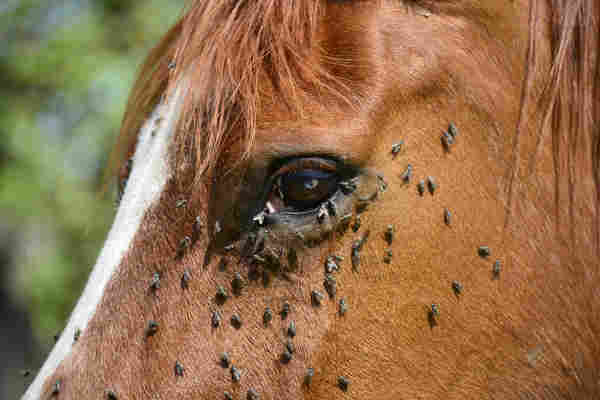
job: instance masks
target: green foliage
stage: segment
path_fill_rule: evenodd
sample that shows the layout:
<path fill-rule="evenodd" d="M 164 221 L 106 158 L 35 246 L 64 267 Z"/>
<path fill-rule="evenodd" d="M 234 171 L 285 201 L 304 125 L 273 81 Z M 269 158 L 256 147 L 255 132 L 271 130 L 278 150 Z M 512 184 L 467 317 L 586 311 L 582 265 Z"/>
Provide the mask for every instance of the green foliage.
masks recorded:
<path fill-rule="evenodd" d="M 10 282 L 4 283 L 30 312 L 36 337 L 46 346 L 51 345 L 53 335 L 62 329 L 81 291 L 101 247 L 114 214 L 114 196 L 100 194 L 101 179 L 110 148 L 117 134 L 128 92 L 143 57 L 180 15 L 185 0 L 60 0 L 6 0 L 6 5 L 0 5 L 0 126 L 0 215 L 0 230 L 10 233 L 18 245 L 11 249 Z"/>

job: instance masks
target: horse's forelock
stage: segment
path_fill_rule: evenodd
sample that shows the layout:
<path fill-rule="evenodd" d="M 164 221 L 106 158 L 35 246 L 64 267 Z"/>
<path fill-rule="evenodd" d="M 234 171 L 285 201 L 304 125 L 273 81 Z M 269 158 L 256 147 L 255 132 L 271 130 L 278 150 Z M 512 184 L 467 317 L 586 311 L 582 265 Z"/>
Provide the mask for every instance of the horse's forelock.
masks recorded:
<path fill-rule="evenodd" d="M 259 81 L 262 89 L 267 86 L 271 94 L 289 107 L 292 112 L 300 110 L 300 92 L 325 90 L 344 101 L 343 89 L 318 61 L 315 39 L 317 24 L 321 10 L 318 0 L 263 0 L 250 2 L 232 1 L 195 1 L 188 8 L 180 20 L 151 53 L 142 67 L 137 82 L 132 91 L 116 148 L 114 152 L 112 172 L 133 152 L 136 134 L 148 113 L 165 92 L 169 92 L 183 74 L 190 83 L 190 89 L 186 98 L 179 127 L 182 134 L 177 136 L 175 145 L 190 154 L 190 135 L 197 169 L 201 175 L 209 173 L 217 164 L 225 148 L 235 141 L 243 149 L 242 160 L 248 155 L 255 138 L 257 114 L 260 106 Z"/>

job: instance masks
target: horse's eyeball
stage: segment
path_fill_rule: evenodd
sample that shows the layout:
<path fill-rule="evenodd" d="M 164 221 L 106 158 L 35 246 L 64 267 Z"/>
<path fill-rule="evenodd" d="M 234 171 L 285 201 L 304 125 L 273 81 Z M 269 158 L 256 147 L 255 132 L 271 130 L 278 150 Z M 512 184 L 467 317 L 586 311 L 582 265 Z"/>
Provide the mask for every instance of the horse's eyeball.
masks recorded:
<path fill-rule="evenodd" d="M 304 211 L 314 209 L 327 202 L 338 189 L 338 186 L 342 179 L 338 165 L 335 161 L 314 157 L 308 157 L 291 160 L 287 162 L 278 169 L 273 176 L 273 184 L 269 198 L 266 204 L 267 213 L 275 212 L 281 209 L 287 209 L 291 211 Z M 335 205 L 328 205 L 328 212 L 336 213 Z"/>
<path fill-rule="evenodd" d="M 302 210 L 311 209 L 328 199 L 336 190 L 339 179 L 335 173 L 311 169 L 303 169 L 284 174 L 281 178 L 281 182 L 280 191 L 283 196 L 284 204 L 288 205 L 293 208 Z"/>

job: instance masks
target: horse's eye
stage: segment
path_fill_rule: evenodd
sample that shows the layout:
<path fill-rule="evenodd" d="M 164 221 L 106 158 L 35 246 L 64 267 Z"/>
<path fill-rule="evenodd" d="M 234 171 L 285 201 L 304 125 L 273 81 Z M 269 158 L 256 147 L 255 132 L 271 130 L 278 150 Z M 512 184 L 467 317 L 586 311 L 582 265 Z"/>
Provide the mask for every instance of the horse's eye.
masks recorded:
<path fill-rule="evenodd" d="M 327 200 L 336 192 L 339 179 L 339 175 L 337 174 L 335 164 L 329 161 L 312 158 L 295 160 L 281 168 L 276 174 L 275 184 L 267 208 L 272 207 L 276 210 L 281 209 L 286 209 L 292 211 L 304 211 L 316 208 L 323 202 Z"/>

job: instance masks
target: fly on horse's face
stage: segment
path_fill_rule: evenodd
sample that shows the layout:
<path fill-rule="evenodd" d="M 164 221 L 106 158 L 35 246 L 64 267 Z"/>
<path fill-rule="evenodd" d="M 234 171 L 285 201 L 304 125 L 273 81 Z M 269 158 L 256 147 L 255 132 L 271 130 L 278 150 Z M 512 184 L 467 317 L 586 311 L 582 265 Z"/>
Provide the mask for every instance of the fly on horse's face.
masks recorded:
<path fill-rule="evenodd" d="M 597 205 L 593 145 L 600 143 L 590 127 L 598 123 L 599 87 L 590 77 L 598 73 L 599 4 L 581 0 L 568 7 L 539 1 L 377 1 L 257 0 L 252 2 L 197 0 L 151 55 L 134 90 L 124 124 L 125 158 L 122 177 L 124 191 L 115 222 L 84 292 L 60 340 L 23 399 L 315 399 L 592 398 L 600 395 L 600 307 L 598 264 L 594 254 Z M 582 118 L 570 124 L 559 122 L 565 108 Z M 536 158 L 528 173 L 523 159 Z"/>

